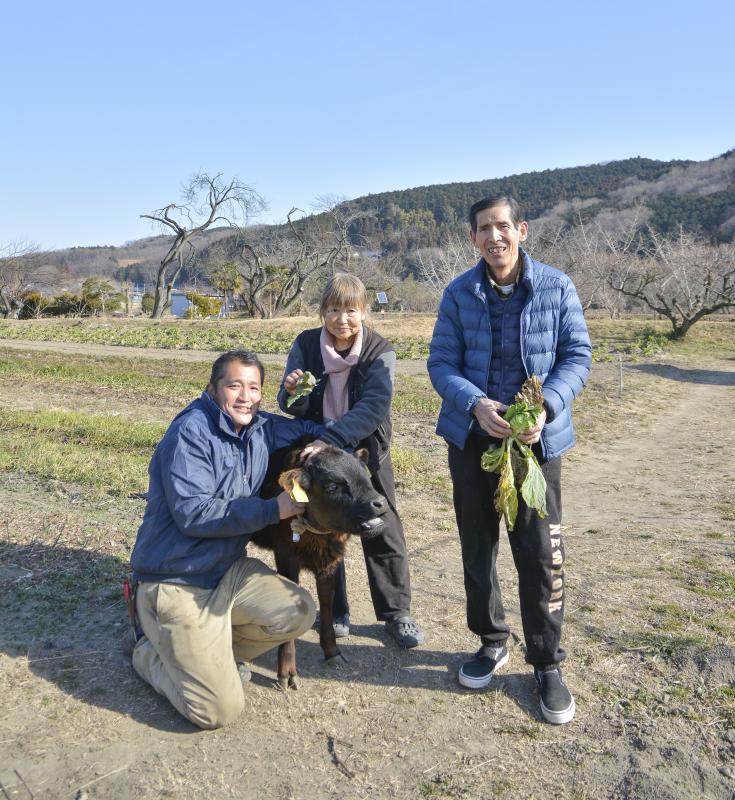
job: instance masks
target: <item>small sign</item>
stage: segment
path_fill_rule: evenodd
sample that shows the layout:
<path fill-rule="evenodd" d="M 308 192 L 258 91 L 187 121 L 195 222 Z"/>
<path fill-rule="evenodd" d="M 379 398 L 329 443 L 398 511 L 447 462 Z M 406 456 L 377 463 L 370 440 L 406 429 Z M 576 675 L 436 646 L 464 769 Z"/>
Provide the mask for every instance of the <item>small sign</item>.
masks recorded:
<path fill-rule="evenodd" d="M 388 303 L 387 293 L 382 291 L 376 293 L 376 297 L 377 301 L 380 305 L 387 305 Z"/>

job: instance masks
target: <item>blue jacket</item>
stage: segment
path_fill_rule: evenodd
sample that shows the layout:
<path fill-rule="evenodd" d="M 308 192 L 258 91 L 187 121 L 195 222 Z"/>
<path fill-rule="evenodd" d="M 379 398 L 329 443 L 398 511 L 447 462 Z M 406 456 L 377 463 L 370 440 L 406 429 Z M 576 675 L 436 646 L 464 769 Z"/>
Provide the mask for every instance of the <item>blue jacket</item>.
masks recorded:
<path fill-rule="evenodd" d="M 526 376 L 537 375 L 542 383 L 548 417 L 540 440 L 545 459 L 556 457 L 573 446 L 575 439 L 571 413 L 572 401 L 584 386 L 591 364 L 591 346 L 582 309 L 573 283 L 563 272 L 535 260 L 522 251 L 523 266 L 521 279 L 528 290 L 526 302 L 521 314 L 520 354 Z M 485 397 L 489 379 L 492 348 L 492 337 L 488 303 L 485 293 L 485 262 L 482 258 L 477 265 L 452 281 L 443 294 L 431 342 L 427 365 L 432 384 L 443 400 L 436 433 L 463 450 L 468 435 L 477 427 L 472 411 L 479 399 Z"/>
<path fill-rule="evenodd" d="M 229 567 L 244 553 L 245 546 L 254 533 L 280 520 L 276 498 L 264 500 L 258 496 L 266 474 L 270 452 L 295 442 L 304 435 L 319 436 L 324 428 L 312 422 L 288 419 L 260 411 L 249 425 L 236 434 L 230 418 L 205 392 L 174 419 L 155 451 L 150 464 L 148 502 L 131 557 L 131 564 L 135 580 L 174 582 L 209 588 L 215 587 Z"/>

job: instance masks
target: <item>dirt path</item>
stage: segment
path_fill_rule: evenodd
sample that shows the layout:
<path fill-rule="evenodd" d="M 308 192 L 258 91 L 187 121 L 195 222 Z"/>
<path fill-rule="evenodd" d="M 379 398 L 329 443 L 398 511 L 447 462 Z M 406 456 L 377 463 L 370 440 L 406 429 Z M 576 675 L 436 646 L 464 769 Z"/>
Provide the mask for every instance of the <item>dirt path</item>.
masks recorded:
<path fill-rule="evenodd" d="M 96 355 L 100 356 L 155 359 L 212 362 L 219 355 L 216 351 L 175 349 L 125 347 L 108 345 L 101 345 L 56 341 L 39 341 L 0 339 L 1 347 L 15 350 L 65 353 L 83 355 Z M 425 360 L 414 360 L 406 359 L 401 361 L 403 374 L 425 374 Z M 285 365 L 286 355 L 265 353 L 258 356 L 265 365 Z"/>
<path fill-rule="evenodd" d="M 338 672 L 323 665 L 314 630 L 299 645 L 301 689 L 284 694 L 273 687 L 275 657 L 269 653 L 256 661 L 243 716 L 225 731 L 197 732 L 134 676 L 117 643 L 126 621 L 114 595 L 59 627 L 24 618 L 21 611 L 4 609 L 0 646 L 0 781 L 19 798 L 31 797 L 16 775 L 20 774 L 36 798 L 304 798 L 623 798 L 673 800 L 690 796 L 731 800 L 735 795 L 735 690 L 733 534 L 735 430 L 731 424 L 710 424 L 707 409 L 717 409 L 716 420 L 735 420 L 735 393 L 732 363 L 712 363 L 706 372 L 672 364 L 668 370 L 630 370 L 627 380 L 640 389 L 628 424 L 611 421 L 604 443 L 581 441 L 566 462 L 564 479 L 567 564 L 566 676 L 577 697 L 578 713 L 574 723 L 557 729 L 541 722 L 530 670 L 524 663 L 515 574 L 506 545 L 501 547 L 500 572 L 514 638 L 510 662 L 486 692 L 460 690 L 455 670 L 477 643 L 465 628 L 462 577 L 443 448 L 433 433 L 433 420 L 396 417 L 397 444 L 420 451 L 427 459 L 420 478 L 399 488 L 399 501 L 410 547 L 415 614 L 427 628 L 428 644 L 409 653 L 393 648 L 373 619 L 359 546 L 351 548 L 346 561 L 355 626 L 343 649 L 350 663 Z M 49 558 L 71 558 L 95 536 L 113 539 L 121 553 L 130 546 L 141 510 L 140 502 L 112 502 L 84 508 L 61 486 L 56 492 L 12 473 L 0 478 L 6 540 L 27 529 L 39 543 L 59 530 L 71 544 L 50 549 Z M 19 581 L 21 562 L 8 574 Z"/>

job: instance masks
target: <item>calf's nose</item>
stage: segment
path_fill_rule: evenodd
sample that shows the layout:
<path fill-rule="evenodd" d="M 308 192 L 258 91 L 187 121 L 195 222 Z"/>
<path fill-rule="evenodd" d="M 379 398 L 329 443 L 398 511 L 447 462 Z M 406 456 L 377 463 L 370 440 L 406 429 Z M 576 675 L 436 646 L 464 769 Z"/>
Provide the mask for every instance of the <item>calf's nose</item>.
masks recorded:
<path fill-rule="evenodd" d="M 378 515 L 384 514 L 387 510 L 387 504 L 384 498 L 379 496 L 371 501 L 371 509 Z"/>

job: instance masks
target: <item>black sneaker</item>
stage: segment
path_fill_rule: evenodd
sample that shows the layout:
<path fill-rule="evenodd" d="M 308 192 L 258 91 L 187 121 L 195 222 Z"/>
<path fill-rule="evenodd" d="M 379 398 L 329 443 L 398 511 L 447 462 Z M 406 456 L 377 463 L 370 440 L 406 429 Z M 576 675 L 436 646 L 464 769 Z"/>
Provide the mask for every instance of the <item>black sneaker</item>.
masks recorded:
<path fill-rule="evenodd" d="M 575 715 L 576 708 L 574 698 L 562 678 L 560 669 L 556 667 L 549 667 L 542 669 L 535 667 L 534 674 L 539 690 L 540 708 L 545 719 L 553 724 L 563 724 L 572 720 Z"/>
<path fill-rule="evenodd" d="M 458 673 L 459 682 L 463 687 L 478 689 L 486 687 L 491 681 L 495 671 L 506 664 L 509 658 L 508 649 L 503 645 L 499 647 L 493 648 L 484 646 L 480 648 L 473 658 L 463 664 Z"/>

